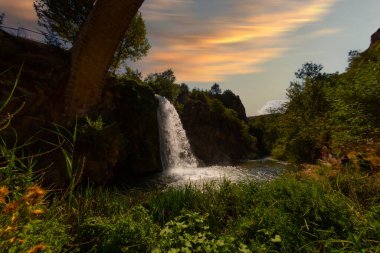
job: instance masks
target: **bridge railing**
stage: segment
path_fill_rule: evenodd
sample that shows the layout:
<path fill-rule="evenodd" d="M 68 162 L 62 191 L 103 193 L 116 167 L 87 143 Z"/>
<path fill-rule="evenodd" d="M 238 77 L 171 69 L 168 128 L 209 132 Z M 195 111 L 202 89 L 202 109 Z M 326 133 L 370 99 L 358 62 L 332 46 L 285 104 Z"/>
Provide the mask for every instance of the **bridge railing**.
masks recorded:
<path fill-rule="evenodd" d="M 26 38 L 27 39 L 39 42 L 44 43 L 46 44 L 46 40 L 43 33 L 35 31 L 21 27 L 17 27 L 17 28 L 5 26 L 0 26 L 0 29 L 16 37 Z"/>
<path fill-rule="evenodd" d="M 32 30 L 21 27 L 16 27 L 18 28 L 5 26 L 0 25 L 0 30 L 2 30 L 16 37 L 24 38 L 30 40 L 46 44 L 57 46 L 62 48 L 67 49 L 71 47 L 70 43 L 64 41 L 57 37 L 52 38 L 52 40 L 48 41 L 45 36 L 42 32 Z"/>

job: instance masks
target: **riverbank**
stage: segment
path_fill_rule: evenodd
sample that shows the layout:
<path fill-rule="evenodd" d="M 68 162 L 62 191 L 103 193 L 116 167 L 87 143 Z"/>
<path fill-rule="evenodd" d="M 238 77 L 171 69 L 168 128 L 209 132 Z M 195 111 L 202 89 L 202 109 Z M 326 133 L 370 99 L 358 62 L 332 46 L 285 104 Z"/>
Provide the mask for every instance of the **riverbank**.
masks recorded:
<path fill-rule="evenodd" d="M 2 210 L 0 236 L 2 249 L 17 252 L 297 252 L 378 252 L 380 237 L 380 178 L 378 174 L 371 176 L 348 172 L 341 172 L 333 176 L 314 178 L 298 173 L 290 173 L 270 182 L 245 182 L 235 183 L 225 180 L 219 183 L 209 182 L 200 187 L 190 184 L 148 192 L 130 191 L 126 193 L 115 189 L 86 188 L 63 196 L 50 193 L 36 186 L 23 189 L 8 189 L 3 186 L 0 192 L 0 206 Z"/>

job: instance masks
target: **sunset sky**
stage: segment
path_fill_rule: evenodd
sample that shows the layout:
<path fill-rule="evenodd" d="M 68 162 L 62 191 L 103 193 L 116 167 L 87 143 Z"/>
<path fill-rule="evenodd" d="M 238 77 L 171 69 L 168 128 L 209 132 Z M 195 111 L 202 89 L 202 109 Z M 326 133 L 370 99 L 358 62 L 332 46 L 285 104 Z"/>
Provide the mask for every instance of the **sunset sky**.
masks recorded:
<path fill-rule="evenodd" d="M 208 89 L 215 82 L 219 83 L 222 89 L 230 89 L 242 99 L 248 115 L 254 115 L 267 101 L 286 99 L 286 89 L 294 78 L 294 73 L 304 62 L 311 61 L 324 65 L 326 72 L 343 72 L 347 64 L 347 53 L 352 49 L 364 50 L 369 46 L 371 34 L 380 28 L 380 0 L 374 0 L 195 0 L 146 0 L 141 10 L 147 26 L 148 35 L 152 48 L 148 56 L 133 66 L 146 74 L 153 72 L 160 72 L 170 68 L 174 70 L 178 83 L 185 82 L 192 88 Z M 5 25 L 38 29 L 32 0 L 0 0 L 0 12 L 6 12 Z"/>

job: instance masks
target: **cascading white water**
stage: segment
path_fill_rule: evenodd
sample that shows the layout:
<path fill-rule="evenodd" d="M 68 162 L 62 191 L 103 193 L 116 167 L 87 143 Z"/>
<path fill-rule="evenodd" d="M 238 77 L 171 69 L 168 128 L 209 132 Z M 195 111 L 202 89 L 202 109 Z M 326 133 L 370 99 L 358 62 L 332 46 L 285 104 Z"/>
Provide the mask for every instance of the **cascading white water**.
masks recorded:
<path fill-rule="evenodd" d="M 157 115 L 159 126 L 160 147 L 161 159 L 164 170 L 164 172 L 159 174 L 156 182 L 159 184 L 163 182 L 166 184 L 179 185 L 189 183 L 202 185 L 204 181 L 212 181 L 226 179 L 233 181 L 256 180 L 269 180 L 277 177 L 276 171 L 272 172 L 267 172 L 268 169 L 260 168 L 249 170 L 233 166 L 215 166 L 199 167 L 197 159 L 192 153 L 187 136 L 175 107 L 164 97 L 156 95 L 159 105 Z"/>
<path fill-rule="evenodd" d="M 160 145 L 161 159 L 164 169 L 183 168 L 194 168 L 198 166 L 198 163 L 196 158 L 193 154 L 187 137 L 178 114 L 174 106 L 164 97 L 157 95 L 156 96 L 159 103 L 159 107 L 157 113 L 159 129 Z"/>

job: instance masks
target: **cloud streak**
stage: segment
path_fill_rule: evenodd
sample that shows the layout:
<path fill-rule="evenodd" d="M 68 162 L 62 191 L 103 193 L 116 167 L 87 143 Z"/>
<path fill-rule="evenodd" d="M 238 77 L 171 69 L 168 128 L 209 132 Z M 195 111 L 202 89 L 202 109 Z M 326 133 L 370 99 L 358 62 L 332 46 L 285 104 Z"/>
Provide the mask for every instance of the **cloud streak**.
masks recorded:
<path fill-rule="evenodd" d="M 1 10 L 5 12 L 7 16 L 9 15 L 10 17 L 24 21 L 35 21 L 36 19 L 36 15 L 33 8 L 33 0 L 20 0 L 14 1 L 4 0 L 0 0 L 0 6 Z"/>
<path fill-rule="evenodd" d="M 291 32 L 302 27 L 311 22 L 316 22 L 329 12 L 331 8 L 338 0 L 243 0 L 236 1 L 225 0 L 145 0 L 142 10 L 147 25 L 149 38 L 153 47 L 147 57 L 135 65 L 145 73 L 162 71 L 168 68 L 173 68 L 178 80 L 190 82 L 207 82 L 222 81 L 230 75 L 249 74 L 256 73 L 264 70 L 262 66 L 265 62 L 282 56 L 286 50 L 292 46 Z M 36 17 L 33 7 L 33 0 L 0 0 L 0 9 L 6 12 L 6 24 L 35 26 Z M 336 29 L 321 29 L 317 31 L 311 31 L 310 36 L 316 37 L 330 35 L 340 31 Z"/>
<path fill-rule="evenodd" d="M 291 39 L 286 36 L 291 32 L 311 22 L 316 22 L 329 12 L 331 8 L 338 0 L 247 0 L 234 1 L 222 0 L 197 1 L 193 0 L 152 0 L 145 3 L 142 10 L 148 28 L 148 32 L 153 48 L 147 57 L 137 66 L 145 72 L 161 71 L 167 68 L 173 68 L 179 80 L 190 82 L 206 82 L 221 81 L 230 75 L 249 74 L 262 71 L 262 65 L 267 61 L 281 56 L 291 45 Z M 314 36 L 321 36 L 330 34 L 335 31 L 322 30 Z"/>

